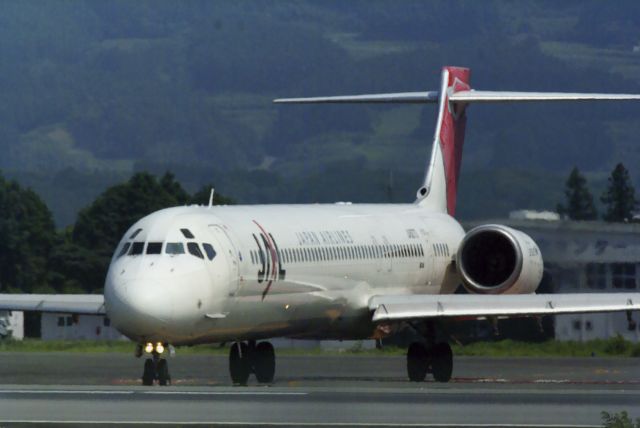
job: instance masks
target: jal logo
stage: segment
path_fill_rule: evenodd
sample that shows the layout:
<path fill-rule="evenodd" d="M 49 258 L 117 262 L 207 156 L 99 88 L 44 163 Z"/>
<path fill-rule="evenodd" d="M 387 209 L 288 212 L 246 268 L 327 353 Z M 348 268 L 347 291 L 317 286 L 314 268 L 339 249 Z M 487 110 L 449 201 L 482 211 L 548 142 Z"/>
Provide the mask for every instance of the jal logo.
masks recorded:
<path fill-rule="evenodd" d="M 252 234 L 255 242 L 258 248 L 258 255 L 260 268 L 257 273 L 257 277 L 258 283 L 268 282 L 262 293 L 262 299 L 263 301 L 269 292 L 273 282 L 280 280 L 284 280 L 286 276 L 286 270 L 282 268 L 282 263 L 278 246 L 275 239 L 272 234 L 267 232 L 259 223 L 254 220 L 254 222 L 259 229 L 258 235 Z"/>

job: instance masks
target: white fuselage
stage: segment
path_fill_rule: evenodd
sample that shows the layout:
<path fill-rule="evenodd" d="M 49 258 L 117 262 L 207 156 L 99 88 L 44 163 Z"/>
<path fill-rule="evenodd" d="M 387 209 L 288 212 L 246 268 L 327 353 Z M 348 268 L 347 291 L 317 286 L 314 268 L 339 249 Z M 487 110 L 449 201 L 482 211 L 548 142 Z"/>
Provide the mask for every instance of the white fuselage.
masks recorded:
<path fill-rule="evenodd" d="M 453 284 L 445 278 L 446 271 L 465 233 L 457 221 L 446 214 L 433 212 L 414 204 L 375 205 L 339 204 L 188 207 L 170 208 L 156 212 L 140 220 L 129 229 L 118 246 L 111 263 L 105 286 L 105 299 L 108 316 L 119 330 L 137 342 L 162 341 L 178 345 L 196 343 L 286 337 L 352 339 L 374 337 L 376 333 L 367 304 L 372 296 L 390 294 L 432 294 L 450 292 L 458 283 Z"/>

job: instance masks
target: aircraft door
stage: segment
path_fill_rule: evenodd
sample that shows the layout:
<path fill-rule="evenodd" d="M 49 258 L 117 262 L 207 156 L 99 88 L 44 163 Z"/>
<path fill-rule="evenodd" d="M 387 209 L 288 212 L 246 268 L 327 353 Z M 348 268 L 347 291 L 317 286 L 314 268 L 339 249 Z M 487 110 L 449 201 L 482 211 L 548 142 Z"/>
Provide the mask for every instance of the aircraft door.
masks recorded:
<path fill-rule="evenodd" d="M 230 236 L 224 225 L 211 224 L 213 225 L 209 225 L 209 229 L 216 239 L 224 249 L 225 254 L 225 258 L 227 261 L 231 283 L 229 287 L 229 296 L 235 296 L 238 290 L 239 284 L 240 269 L 239 268 L 239 253 L 237 248 Z"/>
<path fill-rule="evenodd" d="M 424 229 L 420 229 L 420 244 L 423 250 L 424 254 L 422 263 L 424 263 L 424 267 L 426 276 L 425 285 L 429 286 L 433 286 L 436 279 L 435 264 L 435 254 L 430 232 Z"/>

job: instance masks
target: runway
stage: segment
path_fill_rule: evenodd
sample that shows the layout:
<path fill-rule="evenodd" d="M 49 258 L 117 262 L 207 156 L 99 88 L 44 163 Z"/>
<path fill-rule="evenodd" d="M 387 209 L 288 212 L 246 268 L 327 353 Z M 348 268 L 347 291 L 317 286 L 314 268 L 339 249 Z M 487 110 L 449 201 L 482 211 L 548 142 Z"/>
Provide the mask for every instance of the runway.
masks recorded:
<path fill-rule="evenodd" d="M 404 358 L 383 356 L 279 356 L 275 383 L 270 386 L 233 387 L 229 385 L 225 356 L 179 355 L 170 361 L 173 386 L 145 388 L 138 385 L 142 361 L 123 354 L 0 354 L 0 426 L 47 423 L 117 425 L 140 423 L 235 426 L 502 426 L 601 426 L 600 411 L 617 412 L 625 410 L 635 417 L 640 416 L 640 361 L 632 359 L 571 358 L 567 359 L 524 359 L 455 358 L 454 380 L 447 385 L 431 382 L 411 383 L 405 380 Z"/>

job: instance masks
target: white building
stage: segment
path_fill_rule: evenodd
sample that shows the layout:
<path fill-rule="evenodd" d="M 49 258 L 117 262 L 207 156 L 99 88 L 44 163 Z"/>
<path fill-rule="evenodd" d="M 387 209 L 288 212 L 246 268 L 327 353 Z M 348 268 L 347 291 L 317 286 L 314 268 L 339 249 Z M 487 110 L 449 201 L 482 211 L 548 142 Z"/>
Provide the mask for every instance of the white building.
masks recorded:
<path fill-rule="evenodd" d="M 493 223 L 505 224 L 529 234 L 539 245 L 545 264 L 545 277 L 540 292 L 572 293 L 607 292 L 637 292 L 640 285 L 640 224 L 628 223 L 611 223 L 579 221 L 553 221 L 518 219 L 484 221 L 465 225 L 466 229 L 480 224 Z M 555 337 L 559 340 L 586 340 L 611 337 L 620 334 L 628 340 L 640 341 L 640 314 L 632 314 L 637 325 L 631 330 L 625 313 L 607 313 L 605 314 L 585 314 L 555 316 Z"/>
<path fill-rule="evenodd" d="M 0 311 L 0 339 L 11 338 L 17 340 L 22 340 L 24 337 L 24 313 L 20 311 Z"/>
<path fill-rule="evenodd" d="M 127 339 L 112 326 L 108 317 L 97 315 L 77 315 L 49 313 L 43 313 L 41 319 L 41 338 L 44 340 L 74 340 L 78 339 L 91 340 L 118 340 Z"/>

